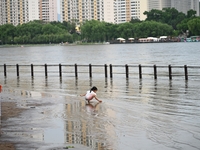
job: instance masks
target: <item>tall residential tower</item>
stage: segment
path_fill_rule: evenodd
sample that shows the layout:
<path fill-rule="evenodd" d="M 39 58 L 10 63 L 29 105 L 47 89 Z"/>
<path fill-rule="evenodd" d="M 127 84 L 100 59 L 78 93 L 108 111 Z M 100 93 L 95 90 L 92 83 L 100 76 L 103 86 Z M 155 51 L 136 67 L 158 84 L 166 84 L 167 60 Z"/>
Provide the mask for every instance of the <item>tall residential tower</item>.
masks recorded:
<path fill-rule="evenodd" d="M 39 2 L 38 3 L 39 11 L 38 9 L 39 15 L 39 20 L 42 20 L 48 22 L 55 21 L 59 20 L 57 18 L 57 0 L 34 0 Z"/>
<path fill-rule="evenodd" d="M 113 23 L 120 23 L 124 22 L 129 21 L 133 18 L 137 18 L 143 20 L 146 18 L 144 17 L 143 12 L 147 10 L 147 0 L 143 0 L 141 3 L 140 0 L 61 0 L 60 4 L 61 12 L 61 22 L 64 21 L 72 21 L 82 22 L 86 20 L 91 20 L 91 19 L 108 22 Z"/>
<path fill-rule="evenodd" d="M 114 0 L 61 0 L 60 4 L 61 12 L 61 22 L 64 21 L 71 21 L 82 22 L 86 20 L 93 20 L 91 19 L 102 21 L 110 22 L 114 22 Z"/>
<path fill-rule="evenodd" d="M 10 23 L 14 25 L 22 24 L 33 20 L 43 20 L 48 22 L 51 21 L 57 21 L 57 1 L 55 0 L 1 0 L 0 3 L 0 25 L 3 24 Z"/>
<path fill-rule="evenodd" d="M 12 23 L 10 24 L 16 25 L 24 23 L 29 21 L 28 15 L 29 16 L 28 8 L 29 4 L 28 6 L 28 0 L 1 0 L 1 13 L 0 18 L 1 16 L 0 20 L 1 24 Z"/>
<path fill-rule="evenodd" d="M 198 16 L 200 15 L 199 12 L 199 0 L 171 0 L 171 7 L 172 7 L 176 8 L 179 12 L 183 12 L 183 13 L 187 14 L 187 11 L 191 9 L 195 10 L 197 13 L 196 15 Z"/>

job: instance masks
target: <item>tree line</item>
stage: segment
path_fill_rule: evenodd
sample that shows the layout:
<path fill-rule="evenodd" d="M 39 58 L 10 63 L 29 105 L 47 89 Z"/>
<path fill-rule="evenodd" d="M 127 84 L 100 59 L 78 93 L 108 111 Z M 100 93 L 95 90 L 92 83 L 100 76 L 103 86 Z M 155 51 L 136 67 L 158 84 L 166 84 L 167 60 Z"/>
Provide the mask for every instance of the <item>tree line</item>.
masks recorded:
<path fill-rule="evenodd" d="M 79 41 L 84 42 L 101 42 L 113 40 L 119 37 L 122 37 L 126 39 L 131 38 L 153 37 L 166 36 L 178 36 L 187 32 L 185 31 L 189 31 L 188 36 L 195 35 L 200 35 L 200 17 L 196 15 L 196 11 L 190 9 L 187 13 L 187 15 L 173 8 L 164 8 L 161 10 L 152 9 L 151 11 L 145 11 L 143 14 L 147 16 L 146 20 L 142 21 L 138 19 L 133 19 L 129 22 L 119 24 L 109 23 L 103 21 L 93 20 L 86 21 L 81 24 L 79 28 L 80 32 L 76 30 L 76 25 L 75 21 L 69 22 L 51 22 L 47 23 L 39 20 L 31 21 L 30 22 L 15 26 L 11 24 L 5 24 L 0 26 L 0 44 L 39 44 L 56 43 L 67 42 L 71 43 Z"/>

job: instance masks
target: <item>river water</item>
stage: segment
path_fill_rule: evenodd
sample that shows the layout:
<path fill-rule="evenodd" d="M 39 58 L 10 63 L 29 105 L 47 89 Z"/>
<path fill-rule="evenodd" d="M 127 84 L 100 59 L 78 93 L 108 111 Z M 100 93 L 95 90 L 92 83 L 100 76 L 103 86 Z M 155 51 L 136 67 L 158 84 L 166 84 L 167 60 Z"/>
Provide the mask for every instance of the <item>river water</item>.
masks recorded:
<path fill-rule="evenodd" d="M 40 143 L 36 146 L 29 144 L 29 147 L 24 147 L 24 149 L 35 147 L 38 149 L 46 149 L 67 144 L 75 145 L 75 148 L 85 149 L 106 150 L 147 150 L 151 149 L 158 150 L 200 150 L 200 96 L 199 92 L 200 84 L 199 68 L 195 71 L 196 75 L 192 77 L 187 81 L 182 78 L 177 77 L 170 80 L 166 77 L 155 80 L 151 77 L 138 79 L 138 76 L 134 77 L 126 78 L 122 75 L 116 75 L 112 78 L 106 78 L 97 74 L 90 78 L 81 74 L 77 79 L 73 76 L 66 76 L 61 78 L 57 76 L 50 76 L 46 78 L 43 76 L 36 76 L 32 78 L 26 75 L 21 77 L 16 77 L 16 75 L 10 75 L 4 77 L 2 65 L 0 71 L 0 84 L 3 85 L 3 93 L 9 95 L 10 99 L 15 98 L 19 106 L 28 108 L 29 115 L 26 113 L 17 118 L 12 118 L 7 121 L 3 121 L 2 124 L 9 124 L 7 128 L 1 128 L 7 134 L 0 138 L 8 140 L 11 136 L 13 141 L 17 141 L 25 139 L 30 142 Z M 17 64 L 21 65 L 60 64 L 72 64 L 86 65 L 90 64 L 99 65 L 109 64 L 118 65 L 155 65 L 168 66 L 169 64 L 181 66 L 185 65 L 192 66 L 200 66 L 200 42 L 195 43 L 169 43 L 135 44 L 95 45 L 73 46 L 46 46 L 18 47 L 0 48 L 0 65 L 6 64 L 13 65 Z M 84 94 L 90 87 L 94 85 L 98 87 L 97 97 L 104 102 L 98 104 L 94 101 L 91 105 L 86 105 L 83 97 L 78 96 Z M 34 108 L 28 107 L 30 103 L 40 103 L 42 107 L 36 106 Z M 26 129 L 26 136 L 17 131 Z M 10 124 L 15 123 L 14 128 Z"/>

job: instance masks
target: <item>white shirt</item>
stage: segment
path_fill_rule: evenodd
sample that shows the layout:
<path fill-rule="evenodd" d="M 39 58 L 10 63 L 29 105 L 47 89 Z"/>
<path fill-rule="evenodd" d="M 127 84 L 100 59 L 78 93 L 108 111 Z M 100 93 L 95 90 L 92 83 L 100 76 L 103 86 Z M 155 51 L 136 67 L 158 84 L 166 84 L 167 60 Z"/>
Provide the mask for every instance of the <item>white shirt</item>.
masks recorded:
<path fill-rule="evenodd" d="M 91 92 L 89 91 L 88 90 L 85 96 L 85 99 L 88 100 L 89 100 L 93 99 L 96 95 L 96 93 L 92 91 Z"/>

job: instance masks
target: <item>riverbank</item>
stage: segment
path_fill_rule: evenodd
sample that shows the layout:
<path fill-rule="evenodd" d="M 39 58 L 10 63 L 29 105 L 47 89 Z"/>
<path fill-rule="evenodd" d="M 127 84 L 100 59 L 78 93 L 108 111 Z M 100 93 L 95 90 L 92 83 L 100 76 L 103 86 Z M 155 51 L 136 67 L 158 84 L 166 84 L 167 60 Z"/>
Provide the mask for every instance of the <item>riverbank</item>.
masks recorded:
<path fill-rule="evenodd" d="M 86 43 L 80 42 L 77 42 L 73 43 L 59 43 L 45 44 L 12 44 L 0 45 L 0 48 L 13 47 L 22 47 L 20 48 L 27 47 L 36 47 L 41 46 L 39 47 L 48 46 L 69 46 L 84 45 L 105 45 L 110 44 L 109 42 L 97 43 Z"/>

